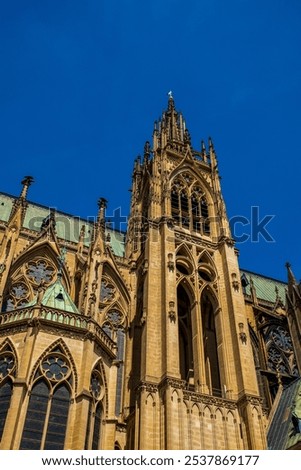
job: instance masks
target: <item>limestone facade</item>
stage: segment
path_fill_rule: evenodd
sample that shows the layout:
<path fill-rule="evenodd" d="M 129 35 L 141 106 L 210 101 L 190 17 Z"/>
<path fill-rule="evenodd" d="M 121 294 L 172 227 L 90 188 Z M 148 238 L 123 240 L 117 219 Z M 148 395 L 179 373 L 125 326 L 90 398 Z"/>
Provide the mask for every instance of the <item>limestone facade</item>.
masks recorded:
<path fill-rule="evenodd" d="M 293 381 L 300 373 L 300 311 L 291 302 L 287 309 L 284 283 L 239 270 L 237 251 L 231 233 L 221 190 L 217 161 L 212 139 L 198 151 L 193 149 L 183 116 L 176 109 L 171 95 L 166 110 L 154 128 L 152 145 L 146 141 L 143 158 L 134 163 L 131 207 L 127 233 L 119 233 L 107 225 L 105 215 L 106 199 L 100 198 L 95 223 L 82 221 L 29 202 L 26 196 L 33 178 L 24 177 L 20 197 L 1 194 L 0 219 L 0 285 L 1 303 L 0 326 L 0 449 L 265 449 L 269 416 L 279 385 Z M 289 266 L 290 292 L 298 287 Z"/>

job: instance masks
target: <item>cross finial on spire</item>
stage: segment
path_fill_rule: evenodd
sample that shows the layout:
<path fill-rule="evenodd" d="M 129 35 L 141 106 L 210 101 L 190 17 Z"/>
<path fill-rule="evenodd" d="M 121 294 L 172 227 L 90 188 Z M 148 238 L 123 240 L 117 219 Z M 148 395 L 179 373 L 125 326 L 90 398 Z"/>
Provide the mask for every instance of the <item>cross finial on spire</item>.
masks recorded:
<path fill-rule="evenodd" d="M 171 90 L 167 93 L 169 97 L 169 99 L 173 99 L 172 91 Z"/>

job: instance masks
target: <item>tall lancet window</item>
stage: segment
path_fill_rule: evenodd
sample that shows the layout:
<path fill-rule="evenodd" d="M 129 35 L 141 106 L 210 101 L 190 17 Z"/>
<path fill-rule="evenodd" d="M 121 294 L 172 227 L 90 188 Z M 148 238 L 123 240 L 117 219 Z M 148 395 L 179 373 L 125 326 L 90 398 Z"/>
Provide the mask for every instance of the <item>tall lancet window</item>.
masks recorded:
<path fill-rule="evenodd" d="M 20 447 L 21 450 L 63 450 L 66 434 L 71 395 L 72 379 L 71 369 L 67 358 L 58 350 L 49 354 L 40 362 L 30 394 L 26 417 Z"/>
<path fill-rule="evenodd" d="M 210 235 L 210 227 L 208 205 L 207 199 L 204 191 L 189 173 L 185 173 L 178 176 L 173 183 L 171 190 L 171 214 L 176 224 L 186 229 L 205 235 Z"/>
<path fill-rule="evenodd" d="M 92 371 L 90 383 L 90 388 L 91 398 L 89 406 L 87 429 L 86 436 L 85 449 L 97 450 L 101 448 L 101 428 L 103 413 L 103 400 L 105 392 L 104 382 L 102 376 L 99 365 Z"/>
<path fill-rule="evenodd" d="M 9 348 L 4 351 L 0 353 L 0 442 L 1 440 L 10 404 L 12 393 L 12 379 L 15 374 L 16 362 L 15 357 L 12 351 Z"/>
<path fill-rule="evenodd" d="M 203 332 L 204 354 L 205 359 L 206 377 L 207 384 L 211 394 L 217 396 L 221 396 L 221 385 L 219 365 L 215 321 L 214 308 L 211 300 L 207 293 L 203 292 L 201 299 L 201 309 Z"/>
<path fill-rule="evenodd" d="M 207 235 L 210 235 L 210 225 L 208 217 L 208 206 L 206 198 L 204 193 L 199 186 L 194 186 L 193 190 L 191 194 L 191 200 L 192 222 L 192 227 L 194 231 Z"/>
<path fill-rule="evenodd" d="M 179 285 L 177 292 L 178 318 L 179 349 L 179 354 L 180 374 L 182 380 L 189 380 L 189 378 L 193 373 L 193 361 L 192 338 L 191 313 L 191 305 L 190 300 L 185 290 L 182 285 Z"/>

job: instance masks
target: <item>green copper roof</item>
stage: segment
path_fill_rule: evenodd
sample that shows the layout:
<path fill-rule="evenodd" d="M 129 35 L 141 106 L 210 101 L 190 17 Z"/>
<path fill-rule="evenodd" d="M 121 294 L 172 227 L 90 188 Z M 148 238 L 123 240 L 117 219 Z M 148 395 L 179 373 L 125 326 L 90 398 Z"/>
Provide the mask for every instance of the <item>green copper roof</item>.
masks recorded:
<path fill-rule="evenodd" d="M 85 237 L 84 244 L 88 246 L 90 242 L 93 229 L 93 224 L 88 222 L 83 219 L 60 212 L 55 212 L 56 231 L 57 237 L 69 241 L 77 243 L 79 239 L 79 236 L 82 226 L 85 226 Z M 40 231 L 43 220 L 49 215 L 49 208 L 28 203 L 24 220 L 23 227 L 35 231 Z"/>
<path fill-rule="evenodd" d="M 61 310 L 68 312 L 75 313 L 80 313 L 69 295 L 62 284 L 59 276 L 58 279 L 50 286 L 46 290 L 43 296 L 42 301 L 42 306 L 48 307 Z"/>
<path fill-rule="evenodd" d="M 8 195 L 1 193 L 0 194 L 0 220 L 6 222 L 9 220 L 9 216 L 10 216 L 13 205 L 15 198 L 12 197 Z"/>
<path fill-rule="evenodd" d="M 271 450 L 282 450 L 290 448 L 301 442 L 301 434 L 300 430 L 301 420 L 301 379 L 299 378 L 283 389 L 275 414 L 270 425 L 267 437 L 268 443 L 268 448 Z"/>
<path fill-rule="evenodd" d="M 57 238 L 76 243 L 78 242 L 80 233 L 83 226 L 85 227 L 84 245 L 89 246 L 93 232 L 93 221 L 88 221 L 82 218 L 70 215 L 62 212 L 56 211 L 55 214 L 56 230 Z M 43 206 L 29 202 L 28 203 L 25 214 L 23 225 L 24 228 L 38 232 L 40 231 L 43 220 L 48 216 L 50 211 L 49 207 Z M 125 250 L 125 233 L 115 231 L 109 228 L 105 232 L 110 234 L 110 245 L 115 255 L 123 258 Z M 14 202 L 16 198 L 12 196 L 0 193 L 0 221 L 8 222 L 9 218 Z"/>
<path fill-rule="evenodd" d="M 115 231 L 111 229 L 106 229 L 106 233 L 110 235 L 110 245 L 115 255 L 120 257 L 124 257 L 125 251 L 125 235 L 124 233 Z"/>
<path fill-rule="evenodd" d="M 257 298 L 268 302 L 275 303 L 276 299 L 276 287 L 278 290 L 278 295 L 283 303 L 284 305 L 286 300 L 286 295 L 285 291 L 287 284 L 281 281 L 258 274 L 245 270 L 240 270 L 241 276 L 245 276 L 247 280 L 248 284 L 245 288 L 245 294 L 250 296 L 251 294 L 250 288 L 251 280 L 252 278 L 254 286 L 256 290 L 256 294 Z"/>

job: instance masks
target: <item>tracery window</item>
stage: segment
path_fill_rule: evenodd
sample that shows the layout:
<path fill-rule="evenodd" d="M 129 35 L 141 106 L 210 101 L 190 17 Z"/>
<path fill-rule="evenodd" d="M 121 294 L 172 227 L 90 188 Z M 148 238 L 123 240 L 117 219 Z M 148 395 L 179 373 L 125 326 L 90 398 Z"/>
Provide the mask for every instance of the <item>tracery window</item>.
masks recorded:
<path fill-rule="evenodd" d="M 101 283 L 101 289 L 100 298 L 101 302 L 106 303 L 110 302 L 113 298 L 114 298 L 116 289 L 112 282 L 108 278 L 104 277 Z"/>
<path fill-rule="evenodd" d="M 4 296 L 4 300 L 2 310 L 5 311 L 10 311 L 22 307 L 28 303 L 37 293 L 38 286 L 43 282 L 46 287 L 54 281 L 56 271 L 56 267 L 48 260 L 40 257 L 37 258 L 28 262 L 23 265 L 13 274 L 11 282 Z"/>
<path fill-rule="evenodd" d="M 282 326 L 278 325 L 272 327 L 269 331 L 265 339 L 267 347 L 267 365 L 268 369 L 274 372 L 289 375 L 298 376 L 298 371 L 294 355 L 292 341 L 288 331 Z"/>
<path fill-rule="evenodd" d="M 43 281 L 44 283 L 48 284 L 53 280 L 54 270 L 54 269 L 46 260 L 42 259 L 38 259 L 35 261 L 29 262 L 27 265 L 27 275 L 31 280 L 33 282 L 38 285 Z"/>
<path fill-rule="evenodd" d="M 116 395 L 116 400 L 115 413 L 117 417 L 120 414 L 121 410 L 123 387 L 124 385 L 124 371 L 125 349 L 125 345 L 126 337 L 124 325 L 126 319 L 119 309 L 113 309 L 106 313 L 106 319 L 102 327 L 107 334 L 117 343 L 117 360 L 119 361 L 117 374 Z"/>
<path fill-rule="evenodd" d="M 59 349 L 48 354 L 45 358 L 41 360 L 34 378 L 34 383 L 31 390 L 23 432 L 20 447 L 20 449 L 27 450 L 60 450 L 64 449 L 71 394 L 72 380 L 72 371 L 68 360 Z"/>
<path fill-rule="evenodd" d="M 171 191 L 171 205 L 172 217 L 175 219 L 176 223 L 183 227 L 206 235 L 210 235 L 210 226 L 207 200 L 204 192 L 198 184 L 193 184 L 193 178 L 188 174 L 182 174 L 173 183 Z"/>
<path fill-rule="evenodd" d="M 90 383 L 90 391 L 92 399 L 91 399 L 89 407 L 87 429 L 86 435 L 85 450 L 89 449 L 96 450 L 100 449 L 101 443 L 101 425 L 103 413 L 103 405 L 102 401 L 105 393 L 105 389 L 103 380 L 101 372 L 98 367 L 92 371 Z"/>
<path fill-rule="evenodd" d="M 16 365 L 16 360 L 14 355 L 10 348 L 6 348 L 6 350 L 0 353 L 0 442 L 1 440 L 10 404 L 12 393 L 12 386 L 13 388 L 12 380 L 15 375 Z"/>

